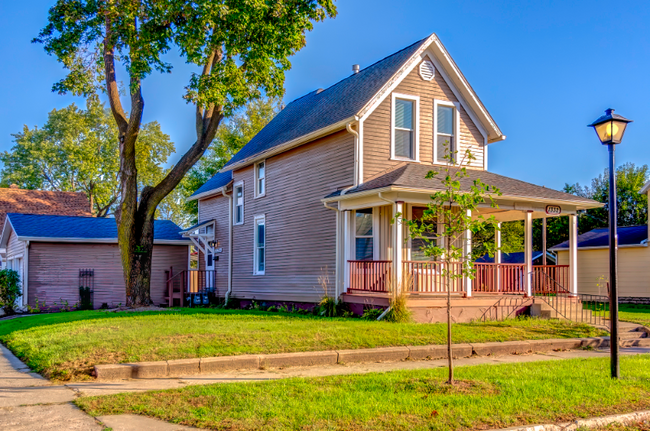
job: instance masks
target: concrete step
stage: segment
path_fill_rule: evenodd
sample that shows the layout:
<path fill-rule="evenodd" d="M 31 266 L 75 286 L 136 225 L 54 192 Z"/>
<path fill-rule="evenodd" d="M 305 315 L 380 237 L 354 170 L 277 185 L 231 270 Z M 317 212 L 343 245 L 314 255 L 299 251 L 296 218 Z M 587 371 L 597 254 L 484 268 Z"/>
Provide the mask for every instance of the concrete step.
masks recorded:
<path fill-rule="evenodd" d="M 620 332 L 618 337 L 622 340 L 631 340 L 638 339 L 647 338 L 647 334 L 645 332 L 637 331 L 631 331 L 627 332 Z"/>

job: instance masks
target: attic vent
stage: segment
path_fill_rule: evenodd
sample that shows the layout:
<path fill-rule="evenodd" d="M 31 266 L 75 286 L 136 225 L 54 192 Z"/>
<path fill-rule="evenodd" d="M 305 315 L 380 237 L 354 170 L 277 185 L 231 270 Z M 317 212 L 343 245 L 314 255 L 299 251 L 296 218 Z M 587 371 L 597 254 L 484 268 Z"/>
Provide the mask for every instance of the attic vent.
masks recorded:
<path fill-rule="evenodd" d="M 434 78 L 435 74 L 435 70 L 434 66 L 432 62 L 428 60 L 425 60 L 420 64 L 419 71 L 421 78 L 426 81 L 430 81 Z"/>

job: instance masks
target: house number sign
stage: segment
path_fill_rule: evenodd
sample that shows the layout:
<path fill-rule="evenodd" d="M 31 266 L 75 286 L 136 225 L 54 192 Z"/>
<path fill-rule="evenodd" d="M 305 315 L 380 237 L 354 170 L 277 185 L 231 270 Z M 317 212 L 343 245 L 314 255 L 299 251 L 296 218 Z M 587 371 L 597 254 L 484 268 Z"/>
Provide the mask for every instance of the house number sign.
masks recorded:
<path fill-rule="evenodd" d="M 560 215 L 561 213 L 561 207 L 556 205 L 547 205 L 546 208 L 546 213 L 550 215 Z"/>

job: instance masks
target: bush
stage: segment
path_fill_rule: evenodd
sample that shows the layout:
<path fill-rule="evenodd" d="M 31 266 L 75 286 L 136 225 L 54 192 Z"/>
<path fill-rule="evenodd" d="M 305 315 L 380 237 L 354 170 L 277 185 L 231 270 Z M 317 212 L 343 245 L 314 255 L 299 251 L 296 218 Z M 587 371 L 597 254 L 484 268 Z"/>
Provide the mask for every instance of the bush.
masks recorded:
<path fill-rule="evenodd" d="M 377 320 L 378 318 L 384 311 L 383 309 L 373 308 L 368 308 L 366 309 L 365 309 L 362 316 L 361 315 L 361 319 L 368 320 Z"/>
<path fill-rule="evenodd" d="M 9 269 L 0 270 L 0 306 L 4 311 L 7 316 L 15 313 L 15 302 L 22 294 L 20 287 L 20 277 L 17 271 Z"/>

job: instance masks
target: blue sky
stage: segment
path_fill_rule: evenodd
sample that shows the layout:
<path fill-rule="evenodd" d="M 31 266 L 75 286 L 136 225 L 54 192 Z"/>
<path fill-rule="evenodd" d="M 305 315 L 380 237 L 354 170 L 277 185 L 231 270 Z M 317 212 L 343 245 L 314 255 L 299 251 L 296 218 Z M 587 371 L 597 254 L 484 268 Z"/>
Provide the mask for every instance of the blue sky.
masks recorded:
<path fill-rule="evenodd" d="M 646 30 L 650 17 L 650 2 L 644 1 L 491 1 L 340 0 L 338 17 L 316 25 L 307 38 L 307 46 L 292 59 L 293 69 L 287 74 L 285 102 L 320 87 L 328 87 L 351 73 L 351 64 L 357 63 L 364 67 L 434 32 L 439 36 L 506 136 L 506 141 L 490 145 L 489 170 L 501 174 L 553 188 L 561 188 L 565 182 L 586 184 L 607 165 L 607 152 L 598 142 L 594 132 L 585 126 L 610 107 L 634 121 L 629 127 L 623 144 L 617 148 L 617 162 L 649 163 L 650 146 L 645 136 L 650 136 L 650 33 Z M 12 144 L 11 133 L 19 132 L 24 124 L 31 126 L 43 124 L 50 109 L 63 107 L 72 102 L 83 105 L 82 99 L 51 93 L 51 85 L 63 76 L 62 67 L 39 46 L 29 42 L 46 22 L 48 9 L 54 1 L 32 0 L 0 2 L 0 80 L 2 99 L 0 106 L 0 151 L 8 150 Z M 175 69 L 171 75 L 153 75 L 144 82 L 145 121 L 158 120 L 181 152 L 193 143 L 193 108 L 180 99 L 192 68 L 170 54 Z"/>

